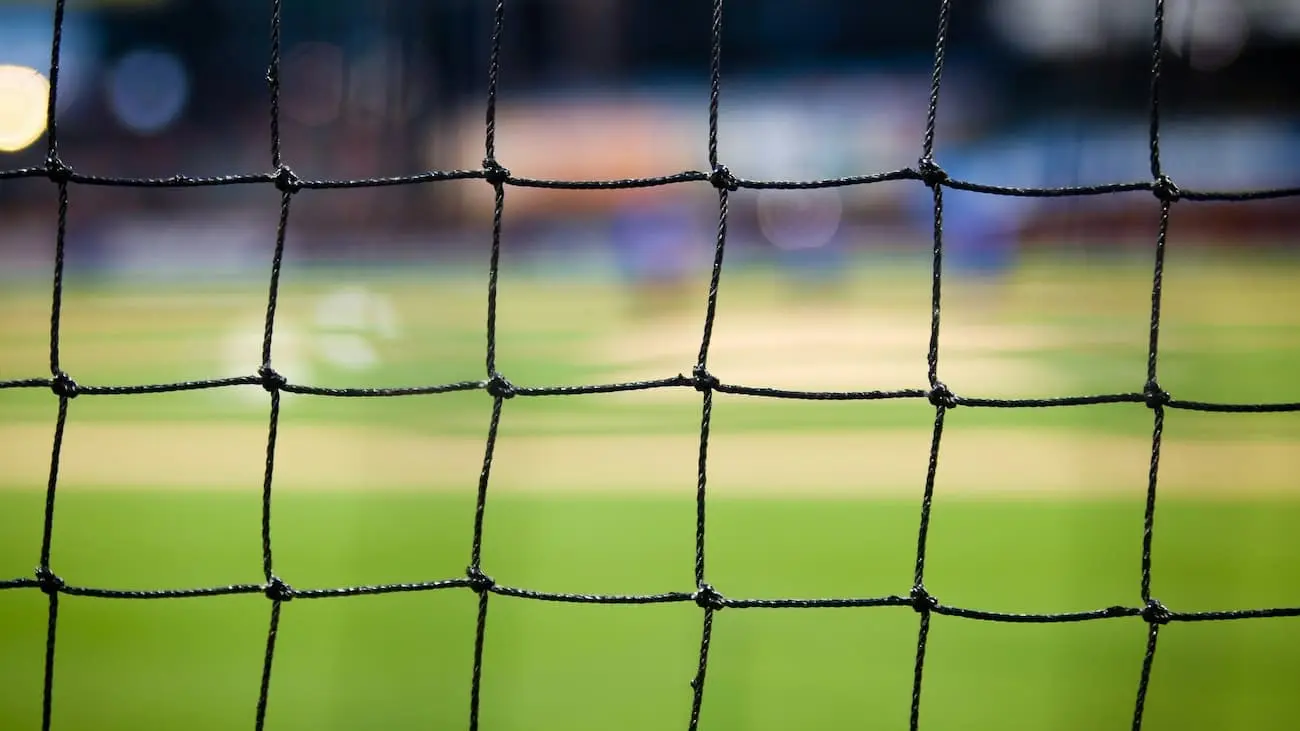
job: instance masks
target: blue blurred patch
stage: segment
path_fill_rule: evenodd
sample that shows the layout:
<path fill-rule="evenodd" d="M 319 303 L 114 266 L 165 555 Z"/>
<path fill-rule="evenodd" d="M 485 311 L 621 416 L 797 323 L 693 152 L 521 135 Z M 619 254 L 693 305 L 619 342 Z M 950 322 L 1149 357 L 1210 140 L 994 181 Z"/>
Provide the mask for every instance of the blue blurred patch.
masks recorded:
<path fill-rule="evenodd" d="M 611 222 L 610 231 L 616 265 L 621 275 L 633 281 L 662 282 L 676 281 L 699 271 L 701 266 L 708 266 L 707 252 L 712 244 L 712 236 L 692 210 L 679 205 L 662 204 L 658 205 L 639 205 L 619 211 Z"/>

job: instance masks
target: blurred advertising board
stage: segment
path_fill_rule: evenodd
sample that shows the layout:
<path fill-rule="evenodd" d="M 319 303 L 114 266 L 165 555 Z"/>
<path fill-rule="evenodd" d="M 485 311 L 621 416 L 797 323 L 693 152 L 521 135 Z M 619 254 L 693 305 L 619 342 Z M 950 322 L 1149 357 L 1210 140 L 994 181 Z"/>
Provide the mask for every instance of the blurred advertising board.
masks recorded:
<path fill-rule="evenodd" d="M 683 128 L 683 121 L 673 108 L 653 101 L 608 97 L 548 97 L 499 105 L 496 120 L 496 159 L 516 176 L 554 180 L 612 180 L 658 176 L 700 167 L 705 158 L 703 146 Z M 534 187 L 510 186 L 507 207 L 514 215 L 587 214 L 611 210 L 639 200 L 672 200 L 688 192 L 680 185 L 614 189 L 596 192 Z M 484 156 L 484 124 L 482 111 L 465 114 L 451 134 L 439 133 L 434 142 L 439 166 L 480 167 Z M 457 209 L 468 216 L 482 216 L 492 211 L 493 197 L 476 187 L 455 186 Z"/>
<path fill-rule="evenodd" d="M 719 158 L 738 178 L 804 180 L 846 176 L 912 166 L 918 155 L 924 123 L 926 85 L 909 76 L 883 75 L 731 82 L 721 100 L 718 138 Z M 609 180 L 663 176 L 689 170 L 708 171 L 708 90 L 693 86 L 614 94 L 555 92 L 525 100 L 503 100 L 497 111 L 496 159 L 516 176 L 557 180 Z M 696 201 L 702 206 L 717 205 L 703 182 L 654 187 L 584 192 L 540 188 L 510 187 L 508 208 L 517 215 L 599 213 L 622 209 L 634 201 Z M 484 119 L 481 109 L 470 109 L 451 129 L 434 130 L 431 143 L 430 168 L 479 167 L 484 154 Z M 460 193 L 462 210 L 473 217 L 491 210 L 493 198 L 478 189 Z M 857 205 L 863 190 L 842 189 L 847 207 Z M 878 186 L 870 193 L 877 202 L 897 194 Z"/>

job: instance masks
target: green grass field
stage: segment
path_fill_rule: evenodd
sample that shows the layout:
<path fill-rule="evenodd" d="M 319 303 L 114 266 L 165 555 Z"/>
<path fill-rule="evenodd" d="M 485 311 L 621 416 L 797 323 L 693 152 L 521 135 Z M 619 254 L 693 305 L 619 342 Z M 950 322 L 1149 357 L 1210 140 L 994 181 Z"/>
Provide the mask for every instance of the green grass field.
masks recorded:
<path fill-rule="evenodd" d="M 925 585 L 945 604 L 1006 612 L 1055 612 L 1137 604 L 1151 414 L 1143 405 L 1033 410 L 954 409 L 947 420 L 930 531 Z M 719 395 L 715 401 L 707 550 L 707 580 L 728 597 L 881 596 L 910 589 L 933 408 L 924 402 L 810 403 Z M 692 590 L 699 393 L 516 398 L 505 404 L 485 523 L 483 569 L 502 584 L 555 592 L 648 593 Z M 260 512 L 267 397 L 258 387 L 174 394 L 79 398 L 71 402 L 54 526 L 52 568 L 71 584 L 129 590 L 261 582 Z M 272 517 L 276 573 L 298 589 L 463 577 L 470 551 L 476 485 L 491 402 L 483 392 L 391 399 L 284 398 Z M 1300 605 L 1297 415 L 1219 415 L 1172 411 L 1167 419 L 1153 554 L 1153 595 L 1178 611 Z M 271 603 L 255 596 L 151 601 L 61 598 L 53 729 L 251 728 Z M 666 729 L 686 726 L 702 626 L 696 605 L 612 606 L 556 604 L 495 596 L 490 601 L 482 687 L 481 729 Z M 408 594 L 288 602 L 283 611 L 266 721 L 268 729 L 464 728 L 468 715 L 476 597 L 465 588 Z M 1142 389 L 1151 291 L 1147 261 L 1031 262 L 993 288 L 953 279 L 945 291 L 940 377 L 961 395 L 1058 395 Z M 712 729 L 907 728 L 918 618 L 910 608 L 866 609 L 723 609 L 715 621 L 701 726 Z M 937 616 L 930 631 L 920 716 L 922 729 L 1122 729 L 1130 725 L 1147 629 L 1138 617 L 1058 625 L 1003 624 Z M 864 268 L 838 296 L 810 297 L 760 269 L 724 275 L 710 369 L 726 382 L 814 389 L 924 387 L 929 270 L 921 263 Z M 483 378 L 485 279 L 481 273 L 286 269 L 274 362 L 292 381 L 331 386 L 412 385 Z M 83 385 L 176 381 L 251 373 L 257 367 L 264 282 L 115 284 L 70 274 L 62 326 L 62 365 Z M 1179 399 L 1300 401 L 1300 296 L 1293 262 L 1195 259 L 1171 251 L 1165 289 L 1160 382 Z M 594 383 L 689 373 L 699 342 L 705 285 L 693 286 L 679 309 L 635 317 L 619 284 L 528 276 L 506 256 L 500 287 L 499 368 L 517 385 Z M 1300 666 L 1300 618 L 1173 624 L 1162 629 L 1145 716 L 1145 729 L 1289 728 L 1300 706 L 1291 694 Z M 29 576 L 38 562 L 55 397 L 33 389 L 0 391 L 0 578 Z M 47 599 L 36 590 L 0 591 L 0 729 L 39 729 Z M 48 290 L 39 282 L 0 289 L 0 380 L 48 373 Z M 331 292 L 375 292 L 395 318 L 350 323 L 322 304 Z"/>

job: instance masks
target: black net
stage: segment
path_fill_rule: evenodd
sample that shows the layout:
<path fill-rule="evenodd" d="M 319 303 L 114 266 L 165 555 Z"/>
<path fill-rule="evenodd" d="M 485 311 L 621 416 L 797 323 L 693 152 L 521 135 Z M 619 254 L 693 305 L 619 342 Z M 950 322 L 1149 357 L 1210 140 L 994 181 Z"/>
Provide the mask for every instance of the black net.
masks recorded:
<path fill-rule="evenodd" d="M 199 178 L 180 174 L 164 179 L 117 178 L 78 173 L 60 156 L 56 107 L 65 0 L 55 3 L 48 111 L 48 154 L 44 166 L 0 171 L 0 179 L 46 178 L 58 188 L 58 216 L 50 334 L 50 376 L 0 382 L 0 388 L 52 389 L 58 400 L 38 568 L 34 577 L 0 581 L 0 589 L 42 591 L 49 601 L 41 729 L 50 729 L 60 595 L 127 599 L 154 599 L 262 593 L 272 602 L 254 727 L 263 728 L 273 675 L 277 633 L 283 602 L 386 593 L 463 589 L 478 594 L 478 607 L 469 709 L 469 729 L 477 729 L 490 598 L 495 594 L 542 601 L 602 604 L 696 603 L 702 610 L 702 630 L 687 727 L 695 729 L 701 720 L 713 620 L 722 609 L 780 609 L 831 607 L 911 607 L 919 616 L 909 726 L 919 728 L 928 630 L 933 614 L 999 622 L 1057 623 L 1139 616 L 1150 626 L 1131 725 L 1139 729 L 1161 626 L 1167 623 L 1300 616 L 1300 606 L 1180 613 L 1151 596 L 1153 532 L 1163 429 L 1167 411 L 1246 412 L 1300 411 L 1300 403 L 1214 403 L 1176 399 L 1161 387 L 1158 375 L 1162 277 L 1171 211 L 1177 201 L 1241 201 L 1300 196 L 1300 188 L 1223 192 L 1183 190 L 1161 169 L 1160 98 L 1165 2 L 1154 2 L 1150 62 L 1150 180 L 1073 187 L 1025 188 L 988 185 L 950 178 L 936 157 L 935 122 L 939 110 L 952 1 L 939 3 L 932 81 L 918 164 L 914 167 L 857 176 L 817 180 L 749 180 L 733 176 L 717 153 L 724 1 L 713 0 L 707 145 L 710 170 L 679 172 L 651 178 L 612 180 L 549 180 L 514 176 L 495 156 L 495 123 L 501 41 L 507 2 L 498 0 L 494 10 L 485 117 L 485 155 L 481 169 L 431 171 L 404 177 L 340 180 L 301 180 L 282 160 L 279 129 L 281 1 L 271 0 L 269 66 L 270 172 Z M 946 413 L 957 407 L 1008 408 L 1074 407 L 1112 403 L 1143 403 L 1152 410 L 1153 424 L 1137 601 L 1132 605 L 1056 614 L 1017 614 L 944 605 L 925 584 L 927 535 Z M 928 388 L 891 391 L 801 391 L 726 383 L 708 369 L 708 355 L 727 243 L 729 194 L 740 189 L 798 189 L 864 185 L 909 179 L 927 187 L 933 195 L 932 313 L 928 354 Z M 727 597 L 708 583 L 705 556 L 710 417 L 715 392 L 767 398 L 823 400 L 922 399 L 934 405 L 935 417 L 922 496 L 914 576 L 907 593 L 880 597 L 753 599 Z M 1153 193 L 1152 215 L 1159 221 L 1154 247 L 1148 362 L 1142 388 L 1131 392 L 1029 399 L 995 399 L 958 395 L 941 382 L 939 356 L 942 287 L 944 190 L 949 188 L 991 195 L 1031 197 L 1091 196 L 1138 191 Z M 402 388 L 324 388 L 290 382 L 274 369 L 273 354 L 278 286 L 294 194 L 301 190 L 409 185 L 468 179 L 486 180 L 495 193 L 487 294 L 485 379 Z M 496 584 L 481 563 L 482 536 L 494 450 L 505 401 L 512 398 L 604 393 L 662 388 L 694 389 L 701 394 L 694 585 L 689 591 L 649 595 L 558 594 Z M 507 190 L 511 186 L 584 190 L 643 187 L 704 182 L 717 190 L 719 221 L 698 359 L 691 374 L 640 382 L 535 387 L 512 384 L 496 367 L 496 302 L 502 219 Z M 129 591 L 69 585 L 55 572 L 50 560 L 62 440 L 70 402 L 78 396 L 142 394 L 258 385 L 267 390 L 270 406 L 262 503 L 263 583 L 153 591 Z M 126 386 L 80 385 L 60 366 L 60 307 L 63 290 L 64 242 L 71 187 L 88 185 L 167 188 L 267 184 L 280 192 L 280 217 L 273 251 L 260 366 L 256 374 L 224 379 Z M 465 575 L 432 582 L 307 589 L 292 587 L 274 572 L 271 509 L 281 394 L 286 392 L 327 397 L 394 397 L 482 390 L 491 397 L 492 409 L 479 482 L 469 565 Z"/>

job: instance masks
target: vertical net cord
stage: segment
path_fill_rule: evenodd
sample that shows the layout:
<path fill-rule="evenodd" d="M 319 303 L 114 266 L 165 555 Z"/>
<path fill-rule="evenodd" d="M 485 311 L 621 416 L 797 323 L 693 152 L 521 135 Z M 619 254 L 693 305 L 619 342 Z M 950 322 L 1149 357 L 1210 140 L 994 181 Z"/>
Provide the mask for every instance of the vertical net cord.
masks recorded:
<path fill-rule="evenodd" d="M 723 606 L 721 597 L 706 580 L 705 548 L 706 544 L 707 465 L 713 395 L 718 382 L 708 371 L 707 360 L 716 314 L 719 287 L 726 247 L 729 191 L 735 189 L 735 182 L 727 168 L 719 162 L 718 146 L 721 82 L 721 58 L 723 30 L 723 0 L 714 0 L 712 7 L 707 150 L 711 183 L 718 191 L 718 222 L 701 344 L 693 373 L 694 387 L 701 392 L 702 401 L 697 470 L 695 553 L 694 563 L 695 601 L 703 610 L 701 637 L 696 671 L 690 683 L 692 698 L 688 729 L 694 731 L 698 728 L 701 714 L 715 611 Z"/>
<path fill-rule="evenodd" d="M 271 529 L 272 489 L 282 389 L 287 380 L 274 370 L 272 357 L 274 325 L 279 294 L 280 278 L 292 196 L 296 189 L 296 181 L 291 170 L 282 162 L 279 118 L 282 15 L 282 0 L 271 0 L 270 56 L 266 78 L 269 90 L 270 142 L 271 160 L 281 198 L 269 286 L 259 372 L 262 387 L 269 393 L 270 402 L 262 499 L 261 537 L 265 593 L 272 603 L 255 717 L 255 731 L 260 731 L 264 728 L 273 664 L 283 602 L 293 599 L 292 589 L 274 574 Z"/>
<path fill-rule="evenodd" d="M 469 731 L 477 731 L 479 725 L 482 670 L 489 596 L 493 582 L 481 569 L 483 527 L 491 469 L 504 400 L 514 395 L 509 382 L 499 373 L 496 360 L 497 293 L 506 179 L 510 174 L 496 161 L 496 111 L 500 69 L 500 56 L 505 14 L 505 0 L 497 0 L 494 11 L 488 72 L 488 90 L 485 113 L 484 160 L 484 176 L 493 187 L 494 199 L 486 323 L 486 359 L 487 388 L 493 399 L 491 414 L 478 484 L 470 562 L 467 573 L 471 588 L 478 594 L 478 601 L 470 692 Z"/>
<path fill-rule="evenodd" d="M 922 500 L 914 575 L 910 598 L 914 609 L 920 616 L 914 667 L 909 723 L 911 731 L 918 730 L 924 663 L 932 610 L 938 603 L 925 589 L 924 576 L 927 540 L 940 447 L 946 412 L 955 402 L 952 395 L 938 378 L 943 239 L 943 183 L 946 176 L 934 160 L 936 123 L 951 12 L 951 0 L 940 0 L 934 60 L 922 153 L 918 167 L 925 184 L 931 188 L 933 197 L 933 243 L 930 335 L 927 356 L 927 377 L 930 389 L 929 399 L 936 409 Z"/>
<path fill-rule="evenodd" d="M 1153 191 L 1160 201 L 1160 214 L 1153 271 L 1147 376 L 1144 388 L 1147 404 L 1153 411 L 1152 440 L 1142 539 L 1140 596 L 1143 606 L 1143 617 L 1148 622 L 1147 642 L 1141 668 L 1132 724 L 1132 731 L 1140 731 L 1161 625 L 1169 620 L 1169 612 L 1159 601 L 1151 596 L 1152 549 L 1159 466 L 1165 411 L 1170 395 L 1159 386 L 1157 366 L 1164 264 L 1171 206 L 1178 196 L 1178 189 L 1163 171 L 1160 154 L 1160 94 L 1165 12 L 1165 0 L 1155 0 L 1151 55 L 1149 143 Z"/>
<path fill-rule="evenodd" d="M 60 461 L 70 399 L 77 395 L 76 385 L 62 370 L 60 359 L 60 338 L 66 233 L 68 209 L 68 187 L 70 172 L 58 157 L 57 111 L 61 47 L 65 9 L 65 0 L 56 0 L 53 17 L 53 34 L 50 57 L 50 83 L 47 101 L 47 151 L 46 168 L 58 189 L 57 220 L 50 323 L 50 369 L 53 387 L 58 396 L 57 414 L 53 437 L 44 511 L 39 563 L 36 574 L 41 588 L 48 596 L 48 613 L 42 684 L 42 707 L 41 730 L 51 729 L 59 604 L 59 593 L 62 583 L 50 566 L 54 518 Z"/>

